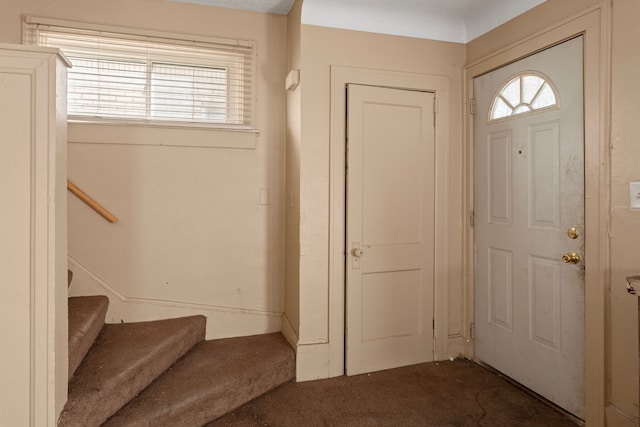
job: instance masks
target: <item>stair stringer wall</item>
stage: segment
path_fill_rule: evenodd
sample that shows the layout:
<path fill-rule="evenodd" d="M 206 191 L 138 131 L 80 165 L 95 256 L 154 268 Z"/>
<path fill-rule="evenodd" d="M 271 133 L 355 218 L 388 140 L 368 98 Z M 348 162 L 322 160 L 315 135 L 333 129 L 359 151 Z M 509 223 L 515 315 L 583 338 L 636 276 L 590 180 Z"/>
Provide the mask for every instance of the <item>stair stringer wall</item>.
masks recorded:
<path fill-rule="evenodd" d="M 159 300 L 142 298 L 132 298 L 122 294 L 113 286 L 107 283 L 88 268 L 69 255 L 68 260 L 68 268 L 74 272 L 73 281 L 69 291 L 69 296 L 106 295 L 109 299 L 109 306 L 106 317 L 106 323 L 113 323 L 147 321 L 197 315 L 204 315 L 207 319 L 206 340 L 272 333 L 281 331 L 282 321 L 282 313 L 256 310 L 221 307 L 203 304 L 192 304 L 176 301 Z"/>

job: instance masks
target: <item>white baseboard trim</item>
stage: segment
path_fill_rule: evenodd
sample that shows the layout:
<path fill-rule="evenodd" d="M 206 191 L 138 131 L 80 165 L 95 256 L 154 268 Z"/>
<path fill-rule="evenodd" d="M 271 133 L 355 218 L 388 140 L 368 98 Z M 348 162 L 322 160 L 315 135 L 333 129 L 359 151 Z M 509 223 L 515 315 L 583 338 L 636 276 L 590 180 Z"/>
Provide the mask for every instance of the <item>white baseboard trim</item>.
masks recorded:
<path fill-rule="evenodd" d="M 282 321 L 281 332 L 292 348 L 297 349 L 298 343 L 298 336 L 296 332 L 292 326 L 285 312 L 282 316 Z"/>
<path fill-rule="evenodd" d="M 296 348 L 296 381 L 300 382 L 330 378 L 330 347 L 329 343 L 321 343 L 317 344 L 299 344 Z"/>
<path fill-rule="evenodd" d="M 68 267 L 74 272 L 73 281 L 68 296 L 106 295 L 110 302 L 106 318 L 107 323 L 135 322 L 155 320 L 196 315 L 202 315 L 207 318 L 206 339 L 215 339 L 271 333 L 281 331 L 282 325 L 282 313 L 245 309 L 240 309 L 153 299 L 126 297 L 69 255 L 68 260 Z"/>
<path fill-rule="evenodd" d="M 640 419 L 636 415 L 630 414 L 624 411 L 616 406 L 612 404 L 608 404 L 606 408 L 606 425 L 616 427 L 637 427 L 640 423 Z"/>

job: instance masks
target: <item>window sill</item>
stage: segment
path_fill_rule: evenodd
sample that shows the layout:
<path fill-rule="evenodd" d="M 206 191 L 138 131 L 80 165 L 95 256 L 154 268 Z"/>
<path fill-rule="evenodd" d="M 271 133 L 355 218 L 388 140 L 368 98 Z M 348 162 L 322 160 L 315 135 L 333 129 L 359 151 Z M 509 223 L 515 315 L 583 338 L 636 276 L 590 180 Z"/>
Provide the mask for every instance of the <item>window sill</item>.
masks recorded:
<path fill-rule="evenodd" d="M 68 143 L 127 145 L 173 146 L 182 147 L 217 148 L 247 149 L 255 149 L 259 132 L 255 130 L 241 130 L 218 128 L 164 124 L 131 124 L 88 122 L 77 122 L 69 121 L 68 126 Z"/>

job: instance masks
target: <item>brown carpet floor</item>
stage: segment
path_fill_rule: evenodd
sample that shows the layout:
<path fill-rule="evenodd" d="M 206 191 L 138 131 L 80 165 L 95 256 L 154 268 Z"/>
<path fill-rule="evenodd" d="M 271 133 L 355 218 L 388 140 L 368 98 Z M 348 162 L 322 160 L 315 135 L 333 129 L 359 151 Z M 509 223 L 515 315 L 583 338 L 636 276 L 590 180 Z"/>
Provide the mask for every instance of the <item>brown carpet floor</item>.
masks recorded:
<path fill-rule="evenodd" d="M 207 427 L 268 426 L 280 427 L 301 426 L 485 426 L 491 427 L 540 426 L 550 427 L 579 425 L 574 421 L 510 383 L 504 378 L 466 359 L 442 362 L 429 363 L 369 374 L 299 383 L 289 382 L 207 425 Z"/>

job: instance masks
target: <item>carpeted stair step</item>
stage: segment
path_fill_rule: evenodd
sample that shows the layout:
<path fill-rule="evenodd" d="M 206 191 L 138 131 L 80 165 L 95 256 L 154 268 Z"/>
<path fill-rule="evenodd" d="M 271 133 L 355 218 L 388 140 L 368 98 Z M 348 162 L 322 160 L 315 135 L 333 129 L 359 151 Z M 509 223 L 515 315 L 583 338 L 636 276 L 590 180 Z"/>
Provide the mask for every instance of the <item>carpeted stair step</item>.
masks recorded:
<path fill-rule="evenodd" d="M 73 297 L 68 299 L 69 357 L 69 370 L 68 377 L 71 378 L 84 357 L 87 353 L 104 325 L 105 318 L 109 302 L 107 296 L 86 296 L 84 297 Z"/>
<path fill-rule="evenodd" d="M 77 426 L 90 427 L 100 425 L 155 379 L 195 345 L 205 339 L 205 316 L 192 316 L 183 318 L 147 322 L 105 325 L 69 383 L 69 393 L 68 400 L 60 417 L 59 426 Z"/>
<path fill-rule="evenodd" d="M 295 359 L 294 352 L 280 333 L 202 342 L 104 424 L 109 427 L 160 426 L 174 427 L 201 426 L 215 419 L 295 377 Z"/>

